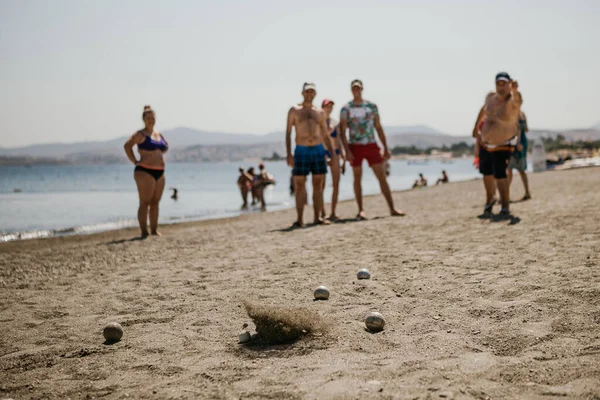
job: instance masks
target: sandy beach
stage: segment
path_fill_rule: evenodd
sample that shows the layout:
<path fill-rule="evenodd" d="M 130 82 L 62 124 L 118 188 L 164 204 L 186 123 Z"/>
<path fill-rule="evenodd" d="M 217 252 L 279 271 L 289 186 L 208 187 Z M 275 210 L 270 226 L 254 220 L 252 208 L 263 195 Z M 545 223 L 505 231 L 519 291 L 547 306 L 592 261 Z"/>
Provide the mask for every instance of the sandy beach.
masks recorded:
<path fill-rule="evenodd" d="M 341 203 L 339 215 L 349 218 L 342 223 L 290 231 L 285 229 L 295 220 L 295 210 L 248 215 L 237 218 L 162 226 L 163 236 L 135 241 L 136 228 L 83 236 L 0 243 L 0 399 L 113 399 L 136 398 L 161 399 L 548 399 L 600 399 L 600 167 L 529 175 L 534 200 L 512 204 L 513 219 L 478 219 L 483 207 L 484 191 L 480 180 L 394 193 L 395 202 L 409 215 L 404 218 L 389 218 L 382 196 L 371 196 L 364 201 L 370 220 L 358 222 L 351 219 L 357 212 L 353 201 Z M 287 346 L 238 345 L 238 331 L 250 320 L 242 305 L 245 300 L 264 306 L 305 307 L 329 321 L 329 330 Z M 386 319 L 385 331 L 373 335 L 364 329 L 363 317 L 372 310 L 381 312 Z M 113 320 L 124 325 L 124 339 L 112 345 L 103 344 L 102 327 Z M 330 300 L 313 302 L 313 290 L 320 285 L 329 286 Z M 357 281 L 356 271 L 368 267 L 373 279 Z M 524 192 L 517 176 L 512 197 L 518 200 Z"/>

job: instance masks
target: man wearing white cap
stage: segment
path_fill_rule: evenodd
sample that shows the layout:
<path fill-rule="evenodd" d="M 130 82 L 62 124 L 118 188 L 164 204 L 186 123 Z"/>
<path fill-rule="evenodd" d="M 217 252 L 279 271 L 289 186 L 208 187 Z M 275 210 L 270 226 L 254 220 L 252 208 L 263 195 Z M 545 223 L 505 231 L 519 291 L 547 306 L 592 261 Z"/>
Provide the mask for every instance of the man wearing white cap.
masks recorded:
<path fill-rule="evenodd" d="M 518 88 L 518 83 L 510 78 L 509 73 L 501 72 L 496 75 L 496 91 L 488 94 L 477 118 L 473 132 L 473 137 L 477 139 L 477 146 L 479 161 L 479 169 L 484 177 L 484 184 L 486 191 L 486 204 L 484 210 L 484 215 L 492 214 L 492 208 L 495 202 L 494 197 L 496 187 L 498 188 L 502 208 L 500 214 L 504 216 L 510 215 L 509 206 L 509 184 L 507 178 L 507 169 L 510 158 L 519 140 L 519 118 L 522 98 Z"/>
<path fill-rule="evenodd" d="M 362 184 L 361 186 L 363 160 L 367 160 L 379 182 L 382 193 L 387 202 L 391 216 L 405 216 L 404 212 L 397 210 L 394 206 L 391 190 L 387 182 L 385 161 L 392 157 L 388 149 L 385 134 L 380 122 L 379 112 L 376 104 L 362 98 L 363 84 L 361 80 L 356 79 L 351 82 L 351 89 L 353 96 L 353 100 L 347 103 L 342 109 L 340 113 L 339 133 L 346 152 L 346 156 L 353 169 L 354 181 L 354 190 L 358 208 L 358 219 L 366 219 L 363 207 Z M 383 156 L 376 140 L 375 133 L 376 131 L 383 148 Z M 349 139 L 346 138 L 346 129 L 349 129 Z"/>
<path fill-rule="evenodd" d="M 329 224 L 329 221 L 323 219 L 320 214 L 323 207 L 323 191 L 325 176 L 327 169 L 325 150 L 325 146 L 332 156 L 332 162 L 339 162 L 331 144 L 324 112 L 312 104 L 316 94 L 316 87 L 314 83 L 305 83 L 302 90 L 303 102 L 290 108 L 287 119 L 286 138 L 287 164 L 293 168 L 293 173 L 297 215 L 297 220 L 291 227 L 299 228 L 304 226 L 303 214 L 306 201 L 306 178 L 308 174 L 312 174 L 314 224 Z M 292 127 L 296 131 L 295 141 L 296 145 L 292 156 L 291 141 Z"/>

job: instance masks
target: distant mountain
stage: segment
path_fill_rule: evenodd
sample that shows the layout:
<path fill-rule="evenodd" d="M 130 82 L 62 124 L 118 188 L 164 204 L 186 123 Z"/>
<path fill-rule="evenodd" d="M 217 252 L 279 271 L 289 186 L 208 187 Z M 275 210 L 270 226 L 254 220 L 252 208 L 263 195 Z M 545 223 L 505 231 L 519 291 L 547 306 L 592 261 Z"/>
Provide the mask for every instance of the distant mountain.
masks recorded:
<path fill-rule="evenodd" d="M 280 156 L 285 156 L 285 143 L 281 141 L 275 142 L 255 144 L 243 144 L 239 145 L 233 144 L 203 145 L 198 145 L 174 150 L 171 152 L 167 153 L 167 162 L 207 162 L 259 160 L 264 157 L 269 157 L 276 153 Z"/>
<path fill-rule="evenodd" d="M 122 149 L 125 139 L 124 137 L 123 140 L 120 140 L 118 145 L 112 141 L 98 142 L 100 141 L 72 143 L 54 143 L 30 145 L 30 146 L 14 148 L 0 148 L 0 156 L 18 156 L 41 157 L 63 158 L 70 154 L 85 152 L 100 152 L 108 150 L 113 150 L 117 148 Z"/>
<path fill-rule="evenodd" d="M 171 149 L 177 149 L 196 145 L 239 144 L 267 143 L 280 140 L 284 140 L 283 133 L 279 134 L 258 135 L 248 134 L 240 134 L 197 130 L 185 127 L 177 127 L 177 128 L 166 130 L 162 132 L 168 142 Z M 0 156 L 15 156 L 48 157 L 61 158 L 76 154 L 91 153 L 113 153 L 116 151 L 123 152 L 123 145 L 128 138 L 127 136 L 124 136 L 102 142 L 98 141 L 71 143 L 58 143 L 40 144 L 14 148 L 0 148 Z"/>
<path fill-rule="evenodd" d="M 177 128 L 166 130 L 162 132 L 169 143 L 170 147 L 175 148 L 202 145 L 250 144 L 265 143 L 284 140 L 284 133 L 277 132 L 264 135 L 260 135 L 248 133 L 239 133 L 213 132 L 200 130 L 184 127 L 177 127 Z"/>
<path fill-rule="evenodd" d="M 245 133 L 234 133 L 203 131 L 185 127 L 176 127 L 162 132 L 169 144 L 171 150 L 200 145 L 235 145 L 285 142 L 285 133 L 281 131 L 260 135 Z M 127 135 L 106 141 L 96 141 L 73 143 L 59 143 L 39 144 L 15 148 L 0 148 L 0 156 L 19 156 L 61 158 L 88 153 L 105 154 L 123 153 L 123 145 L 127 139 Z M 385 128 L 388 135 L 411 134 L 417 133 L 425 135 L 435 134 L 442 135 L 435 130 L 421 124 L 414 126 L 394 126 Z"/>
<path fill-rule="evenodd" d="M 388 135 L 387 139 L 389 148 L 392 148 L 397 146 L 406 147 L 414 146 L 421 149 L 425 149 L 429 147 L 438 147 L 449 146 L 453 144 L 462 142 L 471 143 L 473 139 L 471 136 L 453 136 L 441 134 L 432 134 L 404 133 L 402 134 Z"/>
<path fill-rule="evenodd" d="M 564 136 L 567 141 L 595 141 L 600 140 L 600 129 L 573 129 L 571 130 L 562 131 L 558 130 L 531 130 L 527 135 L 528 139 L 533 140 L 539 139 L 540 137 L 555 138 L 560 134 L 560 135 Z"/>
<path fill-rule="evenodd" d="M 433 128 L 429 127 L 425 125 L 413 125 L 411 126 L 389 126 L 384 128 L 386 135 L 398 135 L 415 134 L 428 135 L 449 136 Z"/>

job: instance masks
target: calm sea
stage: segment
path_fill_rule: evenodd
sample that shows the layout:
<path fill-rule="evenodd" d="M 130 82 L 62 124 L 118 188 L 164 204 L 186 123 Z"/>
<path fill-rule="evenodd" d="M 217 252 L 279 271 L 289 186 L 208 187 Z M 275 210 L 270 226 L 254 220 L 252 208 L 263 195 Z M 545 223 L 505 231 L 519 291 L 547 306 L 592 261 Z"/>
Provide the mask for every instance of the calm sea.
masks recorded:
<path fill-rule="evenodd" d="M 61 235 L 83 234 L 137 225 L 136 216 L 138 203 L 136 187 L 133 178 L 133 165 L 111 165 L 107 166 L 0 166 L 0 241 L 4 241 Z M 166 189 L 160 205 L 160 222 L 167 223 L 234 216 L 259 210 L 240 211 L 241 199 L 236 183 L 239 163 L 172 163 L 167 165 L 166 176 L 167 188 L 176 187 L 179 192 L 179 201 L 170 199 L 171 191 Z M 409 189 L 419 173 L 423 173 L 430 183 L 434 184 L 444 168 L 452 181 L 468 180 L 479 176 L 472 164 L 472 158 L 444 162 L 433 160 L 424 163 L 416 164 L 401 160 L 391 161 L 390 187 L 394 190 Z M 277 184 L 267 188 L 266 197 L 268 211 L 293 207 L 294 201 L 289 192 L 290 168 L 283 162 L 266 163 L 267 170 L 277 178 Z M 375 178 L 366 165 L 363 177 L 363 193 L 368 194 L 379 193 L 379 187 Z M 341 200 L 353 198 L 352 175 L 349 168 L 340 183 Z M 331 192 L 329 175 L 325 198 L 330 200 Z"/>

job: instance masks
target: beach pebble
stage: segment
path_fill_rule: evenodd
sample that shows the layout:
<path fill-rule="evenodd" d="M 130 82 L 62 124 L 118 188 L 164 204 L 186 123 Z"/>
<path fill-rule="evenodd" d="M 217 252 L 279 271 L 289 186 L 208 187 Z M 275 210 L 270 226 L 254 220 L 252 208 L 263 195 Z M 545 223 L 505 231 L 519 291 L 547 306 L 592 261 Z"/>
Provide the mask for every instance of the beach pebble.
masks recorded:
<path fill-rule="evenodd" d="M 330 295 L 329 290 L 326 286 L 320 286 L 315 289 L 314 294 L 314 298 L 317 300 L 328 300 L 328 299 Z"/>
<path fill-rule="evenodd" d="M 378 332 L 383 330 L 385 325 L 385 321 L 382 315 L 378 312 L 369 312 L 365 318 L 365 324 L 368 330 L 374 332 Z"/>
<path fill-rule="evenodd" d="M 371 274 L 366 268 L 362 268 L 361 270 L 360 268 L 357 274 L 357 278 L 360 280 L 365 279 L 369 279 L 371 278 Z"/>
<path fill-rule="evenodd" d="M 123 334 L 123 330 L 122 326 L 118 323 L 115 322 L 111 322 L 106 325 L 103 330 L 103 335 L 106 340 L 114 342 L 118 341 L 122 338 Z"/>
<path fill-rule="evenodd" d="M 238 336 L 239 336 L 239 343 L 246 343 L 250 341 L 252 339 L 251 336 L 250 332 L 243 330 L 245 331 L 241 331 Z"/>

